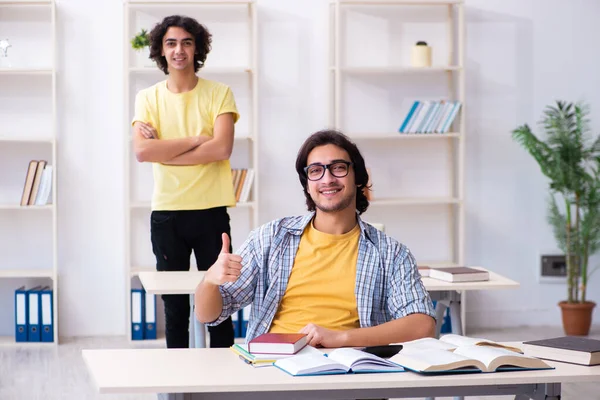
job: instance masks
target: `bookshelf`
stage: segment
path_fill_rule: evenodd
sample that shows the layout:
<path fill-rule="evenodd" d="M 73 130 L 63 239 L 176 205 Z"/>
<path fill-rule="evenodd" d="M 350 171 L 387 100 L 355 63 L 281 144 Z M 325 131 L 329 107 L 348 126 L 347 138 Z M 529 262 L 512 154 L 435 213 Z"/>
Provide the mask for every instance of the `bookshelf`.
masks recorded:
<path fill-rule="evenodd" d="M 132 49 L 129 40 L 142 28 L 149 30 L 167 15 L 179 14 L 193 17 L 208 28 L 212 35 L 212 49 L 207 58 L 205 65 L 197 74 L 201 77 L 225 83 L 232 89 L 241 118 L 236 124 L 233 154 L 230 159 L 232 169 L 239 168 L 252 168 L 255 172 L 249 199 L 228 210 L 231 219 L 232 245 L 235 250 L 258 223 L 259 190 L 258 161 L 257 25 L 256 6 L 254 0 L 218 1 L 198 1 L 180 0 L 176 2 L 147 0 L 130 0 L 124 2 L 124 97 L 125 109 L 124 136 L 126 143 L 125 161 L 125 184 L 126 258 L 125 263 L 127 336 L 131 341 L 131 301 L 130 292 L 133 287 L 140 287 L 138 275 L 140 271 L 156 271 L 150 238 L 150 226 L 151 198 L 153 183 L 150 163 L 139 164 L 133 156 L 131 140 L 131 122 L 133 115 L 135 96 L 138 91 L 167 78 L 155 65 L 151 65 L 142 58 Z M 162 302 L 159 295 L 156 300 L 158 340 L 164 340 L 164 320 Z M 195 269 L 195 260 L 192 253 L 191 268 Z"/>
<path fill-rule="evenodd" d="M 420 264 L 436 266 L 465 265 L 465 184 L 464 180 L 466 127 L 465 123 L 464 16 L 464 0 L 381 0 L 377 1 L 333 0 L 329 6 L 329 61 L 328 70 L 329 126 L 341 130 L 357 143 L 371 172 L 373 187 L 371 206 L 365 215 L 366 220 L 386 221 L 386 232 L 409 246 Z M 460 111 L 446 133 L 400 133 L 399 129 L 412 101 L 419 100 L 461 101 Z M 419 40 L 427 41 L 433 50 L 431 67 L 412 67 L 410 61 L 411 47 Z M 465 298 L 463 294 L 461 313 L 465 333 Z"/>
<path fill-rule="evenodd" d="M 10 1 L 0 0 L 0 39 L 9 39 L 8 57 L 0 60 L 0 177 L 0 235 L 0 250 L 3 255 L 0 265 L 0 346 L 55 346 L 59 343 L 58 290 L 56 163 L 57 159 L 56 52 L 56 10 L 54 0 L 16 0 Z M 53 342 L 15 342 L 15 290 L 23 285 L 28 289 L 38 285 L 47 286 L 52 289 Z M 20 204 L 30 160 L 44 160 L 52 167 L 51 180 L 51 193 L 47 204 L 22 206 Z"/>

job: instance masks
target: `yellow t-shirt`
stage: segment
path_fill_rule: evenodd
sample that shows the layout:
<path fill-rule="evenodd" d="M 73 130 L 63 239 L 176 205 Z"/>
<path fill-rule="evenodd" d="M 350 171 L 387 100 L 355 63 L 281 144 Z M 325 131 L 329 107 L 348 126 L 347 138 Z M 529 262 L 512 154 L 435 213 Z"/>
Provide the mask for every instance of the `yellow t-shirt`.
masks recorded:
<path fill-rule="evenodd" d="M 355 293 L 357 260 L 360 229 L 358 224 L 350 232 L 340 235 L 327 234 L 316 230 L 311 222 L 303 232 L 285 293 L 270 327 L 270 332 L 285 333 L 297 332 L 310 322 L 328 329 L 337 330 L 346 330 L 360 327 Z"/>
<path fill-rule="evenodd" d="M 233 113 L 235 123 L 239 117 L 233 94 L 227 85 L 217 82 L 199 78 L 196 86 L 190 92 L 174 93 L 168 90 L 166 80 L 142 90 L 137 94 L 135 104 L 135 114 L 132 124 L 137 121 L 149 123 L 157 130 L 159 139 L 173 139 L 201 135 L 213 136 L 214 123 L 218 115 L 225 113 Z M 222 206 L 235 206 L 235 198 L 233 190 L 231 167 L 229 160 L 189 166 L 170 166 L 153 162 L 154 190 L 152 200 L 152 210 L 192 210 L 207 209 Z"/>

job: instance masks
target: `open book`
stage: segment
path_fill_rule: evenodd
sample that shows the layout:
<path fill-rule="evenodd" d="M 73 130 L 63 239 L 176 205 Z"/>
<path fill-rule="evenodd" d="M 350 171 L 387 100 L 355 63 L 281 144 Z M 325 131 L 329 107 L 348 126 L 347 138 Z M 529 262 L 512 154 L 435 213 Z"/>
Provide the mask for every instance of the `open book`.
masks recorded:
<path fill-rule="evenodd" d="M 538 369 L 553 369 L 542 360 L 520 354 L 503 348 L 472 345 L 456 347 L 453 351 L 438 348 L 422 349 L 416 349 L 405 346 L 401 352 L 389 359 L 410 370 L 421 373 L 453 373 L 486 372 Z"/>
<path fill-rule="evenodd" d="M 524 352 L 519 348 L 505 345 L 487 339 L 475 338 L 453 334 L 446 334 L 439 339 L 431 338 L 424 338 L 402 343 L 404 351 L 428 349 L 439 349 L 452 351 L 457 348 L 463 346 L 469 346 L 474 345 L 478 346 L 504 348 L 521 354 Z"/>
<path fill-rule="evenodd" d="M 302 355 L 297 355 L 283 359 L 277 360 L 273 365 L 294 376 L 338 374 L 355 373 L 396 372 L 401 372 L 405 369 L 393 362 L 359 350 L 351 348 L 342 348 L 331 351 L 329 354 L 317 355 L 312 354 Z"/>

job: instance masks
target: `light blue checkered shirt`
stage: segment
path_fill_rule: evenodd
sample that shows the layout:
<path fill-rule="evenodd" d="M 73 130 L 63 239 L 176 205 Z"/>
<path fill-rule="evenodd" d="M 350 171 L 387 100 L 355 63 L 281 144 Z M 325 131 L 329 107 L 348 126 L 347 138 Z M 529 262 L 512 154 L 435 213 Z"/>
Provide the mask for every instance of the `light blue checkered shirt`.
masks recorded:
<path fill-rule="evenodd" d="M 268 331 L 285 292 L 303 231 L 315 215 L 312 213 L 304 216 L 288 217 L 273 221 L 262 226 L 253 231 L 237 253 L 242 257 L 242 273 L 237 281 L 220 285 L 220 290 L 223 300 L 223 309 L 219 318 L 208 325 L 216 325 L 240 309 L 252 303 L 246 338 L 246 342 Z M 415 313 L 421 313 L 436 317 L 430 297 L 422 282 L 413 256 L 405 246 L 358 218 L 361 231 L 359 239 L 359 252 L 357 261 L 355 295 L 357 300 L 358 314 L 361 327 L 371 327 Z"/>

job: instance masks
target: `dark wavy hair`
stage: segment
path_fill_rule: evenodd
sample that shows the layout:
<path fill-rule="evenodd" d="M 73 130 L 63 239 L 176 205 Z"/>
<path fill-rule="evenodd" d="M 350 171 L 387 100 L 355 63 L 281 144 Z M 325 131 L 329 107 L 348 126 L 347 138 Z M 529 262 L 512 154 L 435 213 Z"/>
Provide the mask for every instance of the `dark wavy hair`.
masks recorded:
<path fill-rule="evenodd" d="M 365 213 L 370 203 L 362 190 L 370 190 L 369 179 L 364 160 L 357 146 L 349 138 L 339 131 L 333 130 L 321 130 L 309 136 L 299 150 L 296 161 L 296 169 L 306 200 L 306 204 L 309 211 L 315 211 L 316 206 L 307 189 L 308 184 L 308 180 L 304 170 L 307 165 L 308 156 L 314 148 L 328 144 L 332 144 L 344 150 L 349 154 L 350 160 L 353 164 L 355 176 L 355 184 L 357 185 L 356 196 L 356 207 L 359 214 Z"/>
<path fill-rule="evenodd" d="M 168 65 L 166 59 L 162 54 L 163 39 L 167 31 L 170 27 L 178 27 L 182 28 L 193 36 L 195 43 L 194 68 L 196 73 L 202 67 L 211 49 L 212 36 L 206 27 L 199 23 L 194 19 L 186 16 L 176 15 L 164 17 L 161 23 L 156 24 L 150 33 L 150 58 L 156 62 L 161 70 L 168 75 Z"/>

